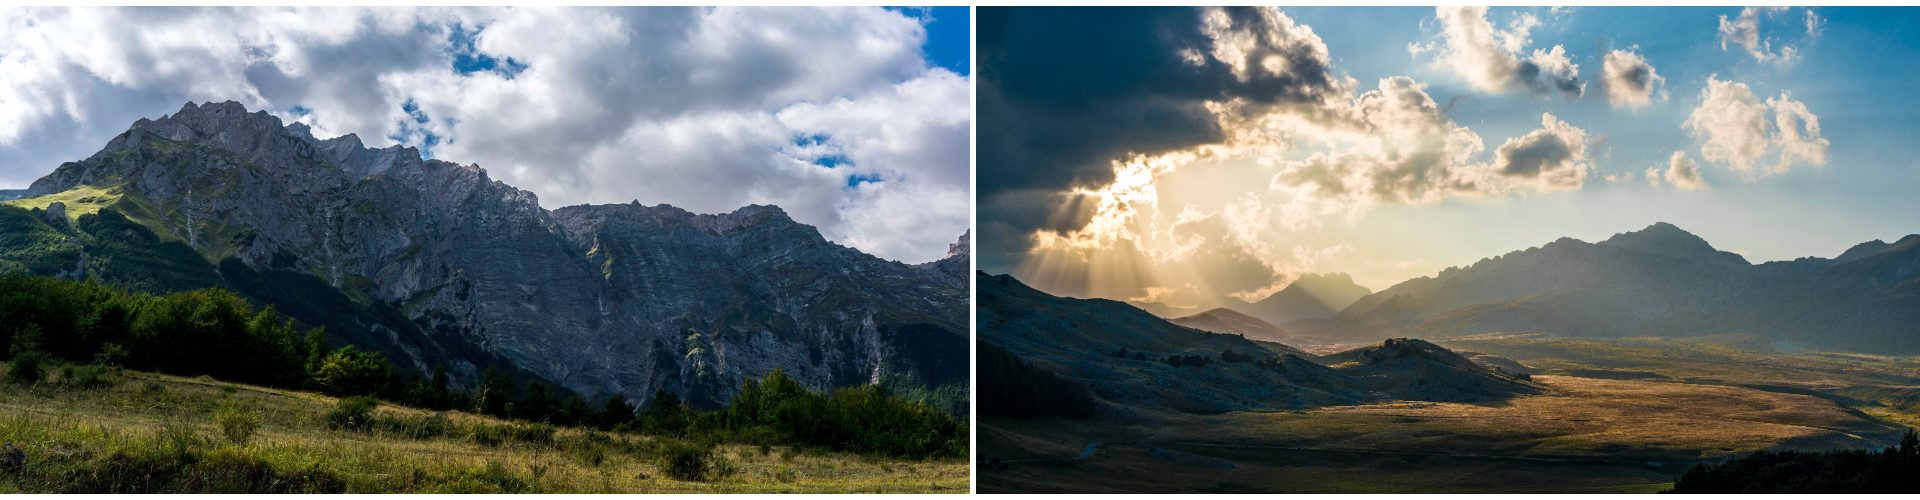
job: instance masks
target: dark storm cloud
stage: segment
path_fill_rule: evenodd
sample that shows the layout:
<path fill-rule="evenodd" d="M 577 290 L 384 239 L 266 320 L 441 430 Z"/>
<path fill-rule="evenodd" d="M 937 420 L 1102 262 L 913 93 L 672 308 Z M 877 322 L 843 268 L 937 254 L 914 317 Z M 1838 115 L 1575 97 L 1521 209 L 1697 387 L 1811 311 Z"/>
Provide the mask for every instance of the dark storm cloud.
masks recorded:
<path fill-rule="evenodd" d="M 1070 229 L 1084 224 L 1084 217 L 1065 216 L 1047 204 L 1064 197 L 1046 195 L 1077 186 L 1098 186 L 1112 178 L 1110 162 L 1131 153 L 1154 154 L 1223 141 L 1219 120 L 1204 103 L 1238 101 L 1254 111 L 1280 105 L 1319 103 L 1342 83 L 1330 70 L 1324 45 L 1310 31 L 1269 9 L 1233 8 L 1211 11 L 1195 8 L 994 8 L 978 8 L 978 178 L 982 225 L 999 224 L 1010 234 L 1024 235 L 1037 228 Z M 1209 31 L 1239 35 L 1234 49 L 1217 56 Z M 1285 62 L 1274 69 L 1262 64 L 1271 59 Z"/>

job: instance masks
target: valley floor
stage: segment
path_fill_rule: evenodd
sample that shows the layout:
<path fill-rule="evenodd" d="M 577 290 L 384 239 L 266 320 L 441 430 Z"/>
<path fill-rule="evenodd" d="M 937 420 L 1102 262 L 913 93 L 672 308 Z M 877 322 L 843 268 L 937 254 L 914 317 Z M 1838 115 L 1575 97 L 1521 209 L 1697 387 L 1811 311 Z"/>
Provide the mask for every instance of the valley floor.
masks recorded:
<path fill-rule="evenodd" d="M 1686 468 L 1764 449 L 1855 449 L 1891 446 L 1911 420 L 1911 390 L 1919 375 L 1912 360 L 1876 357 L 1753 354 L 1701 345 L 1669 345 L 1517 337 L 1444 343 L 1447 347 L 1508 357 L 1555 374 L 1534 376 L 1549 392 L 1486 404 L 1403 402 L 1271 412 L 1239 412 L 1209 415 L 1130 409 L 1111 411 L 1093 420 L 982 420 L 979 429 L 980 492 L 1654 492 L 1668 487 Z M 1891 395 L 1876 401 L 1864 394 Z"/>
<path fill-rule="evenodd" d="M 659 457 L 671 447 L 652 437 L 564 428 L 542 432 L 531 425 L 454 412 L 437 417 L 431 412 L 382 404 L 374 415 L 401 422 L 445 422 L 471 433 L 382 428 L 364 432 L 330 429 L 324 422 L 336 400 L 322 395 L 144 373 L 122 372 L 94 388 L 65 387 L 57 379 L 32 386 L 0 382 L 0 441 L 19 447 L 27 458 L 21 467 L 0 462 L 0 492 L 107 492 L 122 490 L 221 492 L 316 490 L 375 493 L 434 492 L 661 493 L 826 492 L 965 493 L 970 478 L 965 460 L 905 461 L 778 447 L 721 446 L 715 453 L 722 475 L 707 481 L 676 481 L 661 469 Z M 230 439 L 216 416 L 237 410 L 257 416 L 257 430 L 250 438 Z"/>

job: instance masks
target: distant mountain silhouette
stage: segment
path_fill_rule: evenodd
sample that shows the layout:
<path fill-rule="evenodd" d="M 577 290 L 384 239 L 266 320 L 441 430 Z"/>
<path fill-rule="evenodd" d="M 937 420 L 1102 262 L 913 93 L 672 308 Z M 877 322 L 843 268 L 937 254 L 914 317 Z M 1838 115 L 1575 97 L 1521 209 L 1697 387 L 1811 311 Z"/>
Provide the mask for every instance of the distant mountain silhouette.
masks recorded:
<path fill-rule="evenodd" d="M 1354 283 L 1351 277 L 1343 273 L 1304 274 L 1285 288 L 1259 301 L 1234 308 L 1274 325 L 1281 325 L 1298 320 L 1327 318 L 1333 316 L 1339 311 L 1371 293 L 1369 289 Z"/>
<path fill-rule="evenodd" d="M 1192 328 L 1220 333 L 1239 334 L 1251 339 L 1273 342 L 1290 345 L 1300 343 L 1281 328 L 1262 320 L 1228 308 L 1215 308 L 1199 314 L 1171 319 L 1172 323 Z"/>
<path fill-rule="evenodd" d="M 1201 307 L 1187 307 L 1175 306 L 1159 302 L 1152 302 L 1132 300 L 1127 300 L 1123 302 L 1162 318 L 1175 318 L 1191 316 L 1205 312 Z"/>
<path fill-rule="evenodd" d="M 1638 231 L 1619 234 L 1597 244 L 1563 238 L 1542 246 L 1483 260 L 1465 268 L 1449 268 L 1435 276 L 1412 279 L 1358 300 L 1331 320 L 1282 324 L 1294 334 L 1326 338 L 1345 331 L 1347 341 L 1368 341 L 1390 336 L 1464 334 L 1491 332 L 1542 332 L 1565 336 L 1608 337 L 1643 336 L 1683 337 L 1737 333 L 1753 335 L 1780 349 L 1827 349 L 1874 353 L 1905 354 L 1920 352 L 1920 236 L 1910 236 L 1890 245 L 1879 241 L 1857 245 L 1833 259 L 1811 258 L 1754 265 L 1670 224 L 1658 223 Z"/>

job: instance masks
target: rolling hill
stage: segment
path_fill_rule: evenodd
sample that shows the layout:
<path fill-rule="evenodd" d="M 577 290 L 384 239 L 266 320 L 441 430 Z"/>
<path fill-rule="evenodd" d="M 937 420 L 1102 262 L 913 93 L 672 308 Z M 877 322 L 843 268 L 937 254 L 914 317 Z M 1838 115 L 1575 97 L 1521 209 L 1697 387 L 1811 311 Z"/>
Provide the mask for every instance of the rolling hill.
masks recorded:
<path fill-rule="evenodd" d="M 1312 355 L 1281 344 L 1255 341 L 1239 334 L 1217 333 L 1178 325 L 1116 300 L 1059 298 L 1030 288 L 1008 275 L 980 275 L 979 342 L 1007 350 L 1035 367 L 1086 385 L 1109 412 L 1178 410 L 1199 413 L 1261 409 L 1292 409 L 1385 400 L 1450 401 L 1485 401 L 1535 393 L 1540 389 L 1521 378 L 1478 365 L 1431 343 L 1414 340 L 1389 340 L 1353 360 L 1337 359 L 1331 365 Z"/>

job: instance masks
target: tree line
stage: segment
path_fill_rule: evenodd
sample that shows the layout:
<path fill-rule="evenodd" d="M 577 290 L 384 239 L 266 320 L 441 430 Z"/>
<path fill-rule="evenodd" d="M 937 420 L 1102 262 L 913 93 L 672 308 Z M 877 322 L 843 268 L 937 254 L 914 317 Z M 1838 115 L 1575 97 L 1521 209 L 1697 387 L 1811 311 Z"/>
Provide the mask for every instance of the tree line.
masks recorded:
<path fill-rule="evenodd" d="M 900 398 L 875 385 L 815 392 L 778 370 L 759 380 L 746 379 L 728 407 L 708 410 L 694 409 L 672 392 L 659 391 L 642 407 L 617 394 L 589 400 L 579 394 L 535 379 L 517 382 L 507 372 L 489 366 L 472 389 L 455 388 L 443 367 L 423 376 L 394 366 L 384 355 L 352 346 L 328 346 L 324 327 L 302 328 L 270 307 L 255 309 L 246 299 L 227 290 L 214 288 L 158 295 L 129 293 L 103 284 L 20 274 L 0 274 L 0 359 L 10 360 L 9 379 L 36 377 L 41 364 L 97 364 L 183 376 L 208 376 L 227 381 L 282 388 L 313 390 L 337 396 L 373 396 L 407 406 L 440 410 L 466 410 L 503 418 L 713 440 L 747 441 L 762 444 L 800 444 L 844 451 L 913 457 L 964 457 L 968 439 L 965 422 L 930 406 Z"/>
<path fill-rule="evenodd" d="M 991 388 L 980 392 L 979 409 L 981 416 L 992 418 L 1026 418 L 1052 416 L 1081 419 L 1094 417 L 1096 405 L 1089 389 L 1081 383 L 1061 377 L 1047 370 L 1029 364 L 1010 351 L 992 344 L 981 342 L 977 344 L 977 382 L 982 388 Z"/>
<path fill-rule="evenodd" d="M 1719 464 L 1694 466 L 1678 479 L 1669 493 L 1920 493 L 1920 436 L 1910 427 L 1898 445 L 1879 450 L 1853 450 L 1818 452 L 1788 451 L 1761 451 Z"/>

